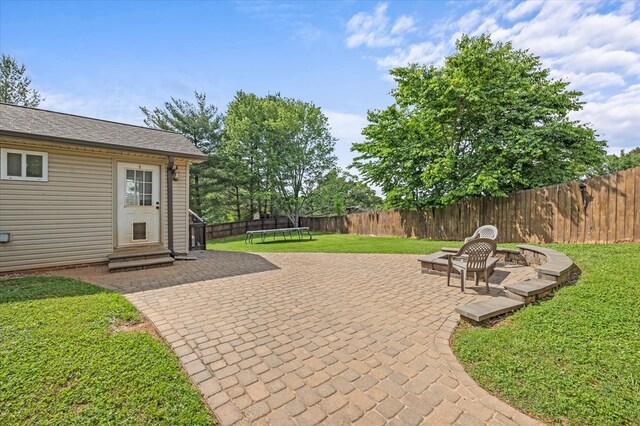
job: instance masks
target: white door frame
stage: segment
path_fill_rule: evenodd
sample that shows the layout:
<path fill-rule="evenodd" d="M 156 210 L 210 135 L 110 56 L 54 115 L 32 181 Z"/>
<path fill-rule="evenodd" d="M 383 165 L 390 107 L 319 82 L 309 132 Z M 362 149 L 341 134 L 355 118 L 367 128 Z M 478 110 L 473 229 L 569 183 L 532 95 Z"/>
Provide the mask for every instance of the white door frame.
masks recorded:
<path fill-rule="evenodd" d="M 116 206 L 116 247 L 126 247 L 156 244 L 161 242 L 161 201 L 160 197 L 162 180 L 160 171 L 161 167 L 156 164 L 117 162 L 116 169 L 116 192 L 115 196 Z"/>

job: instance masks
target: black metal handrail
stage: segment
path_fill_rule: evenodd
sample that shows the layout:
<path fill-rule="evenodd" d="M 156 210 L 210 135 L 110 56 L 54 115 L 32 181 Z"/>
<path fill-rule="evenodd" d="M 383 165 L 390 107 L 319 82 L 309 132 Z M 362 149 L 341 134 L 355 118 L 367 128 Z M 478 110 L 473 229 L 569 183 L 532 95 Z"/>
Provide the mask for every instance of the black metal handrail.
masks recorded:
<path fill-rule="evenodd" d="M 190 219 L 189 224 L 189 250 L 206 250 L 206 224 L 204 220 L 191 210 L 189 210 L 189 215 Z"/>

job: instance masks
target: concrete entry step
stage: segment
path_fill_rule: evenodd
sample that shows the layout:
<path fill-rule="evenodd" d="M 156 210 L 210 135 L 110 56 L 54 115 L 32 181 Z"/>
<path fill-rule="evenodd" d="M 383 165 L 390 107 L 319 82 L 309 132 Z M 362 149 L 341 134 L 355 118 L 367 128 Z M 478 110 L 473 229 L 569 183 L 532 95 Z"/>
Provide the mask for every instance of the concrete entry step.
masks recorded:
<path fill-rule="evenodd" d="M 456 308 L 455 311 L 461 315 L 461 317 L 477 322 L 481 322 L 500 315 L 506 313 L 514 311 L 524 306 L 525 302 L 516 301 L 506 297 L 496 297 L 483 301 L 473 303 Z"/>
<path fill-rule="evenodd" d="M 108 256 L 108 257 L 111 262 L 115 262 L 131 260 L 136 259 L 148 259 L 158 257 L 163 257 L 167 256 L 171 253 L 168 249 L 161 247 L 152 247 L 152 248 L 133 250 L 135 249 L 121 250 L 116 251 Z"/>
<path fill-rule="evenodd" d="M 131 270 L 135 270 L 144 269 L 152 267 L 170 266 L 176 261 L 173 258 L 167 255 L 167 256 L 157 258 L 145 259 L 131 260 L 115 262 L 110 262 L 108 266 L 109 272 L 115 272 Z"/>
<path fill-rule="evenodd" d="M 171 266 L 175 260 L 170 254 L 171 251 L 159 244 L 123 248 L 119 248 L 109 255 L 109 261 L 108 268 L 109 272 L 115 272 L 144 269 L 163 266 Z"/>
<path fill-rule="evenodd" d="M 551 290 L 552 290 L 559 285 L 556 281 L 539 279 L 529 279 L 517 283 L 504 285 L 507 290 L 507 296 L 512 299 L 529 303 L 548 295 Z"/>

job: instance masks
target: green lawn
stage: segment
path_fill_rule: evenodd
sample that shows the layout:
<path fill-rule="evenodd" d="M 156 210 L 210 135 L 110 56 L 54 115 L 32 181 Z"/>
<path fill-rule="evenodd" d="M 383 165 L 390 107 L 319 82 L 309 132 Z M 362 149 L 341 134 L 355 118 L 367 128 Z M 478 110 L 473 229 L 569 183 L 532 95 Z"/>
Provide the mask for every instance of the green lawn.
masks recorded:
<path fill-rule="evenodd" d="M 640 425 L 640 244 L 594 245 L 552 244 L 547 246 L 566 253 L 582 268 L 583 274 L 577 284 L 562 288 L 550 299 L 536 305 L 530 305 L 492 328 L 461 326 L 454 335 L 453 349 L 471 376 L 489 391 L 511 404 L 548 422 L 559 424 L 592 425 Z M 460 242 L 450 242 L 329 234 L 314 235 L 314 240 L 245 245 L 242 237 L 211 241 L 207 244 L 208 249 L 263 252 L 411 253 L 422 254 L 436 251 L 445 246 L 459 246 Z"/>
<path fill-rule="evenodd" d="M 583 274 L 576 285 L 561 288 L 549 301 L 527 307 L 494 328 L 462 326 L 454 335 L 453 349 L 470 375 L 484 387 L 509 403 L 546 421 L 558 424 L 611 425 L 640 425 L 640 244 L 600 245 L 550 245 L 571 257 L 583 270 Z"/>
<path fill-rule="evenodd" d="M 135 308 L 122 296 L 76 280 L 53 277 L 30 277 L 0 281 L 0 425 L 38 424 L 123 424 L 212 425 L 214 421 L 169 348 L 161 341 L 145 332 L 118 332 L 113 326 L 124 323 L 133 324 L 142 320 Z"/>
<path fill-rule="evenodd" d="M 460 247 L 461 242 L 452 242 L 434 241 L 395 237 L 379 237 L 339 234 L 313 233 L 313 240 L 307 238 L 300 241 L 296 238 L 292 240 L 283 240 L 281 236 L 274 241 L 272 237 L 268 237 L 264 243 L 259 242 L 258 236 L 253 244 L 244 244 L 244 236 L 233 237 L 208 241 L 207 250 L 243 251 L 256 252 L 313 252 L 336 253 L 386 253 L 425 254 L 439 250 L 444 246 Z"/>

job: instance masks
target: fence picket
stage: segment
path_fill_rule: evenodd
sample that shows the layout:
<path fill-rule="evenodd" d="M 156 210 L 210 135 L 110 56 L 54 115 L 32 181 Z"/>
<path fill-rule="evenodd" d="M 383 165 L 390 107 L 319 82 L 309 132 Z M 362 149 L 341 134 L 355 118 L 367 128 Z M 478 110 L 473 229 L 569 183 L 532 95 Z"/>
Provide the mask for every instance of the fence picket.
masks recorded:
<path fill-rule="evenodd" d="M 492 224 L 498 226 L 500 242 L 585 242 L 590 243 L 624 241 L 640 242 L 640 167 L 610 175 L 592 178 L 585 181 L 584 198 L 579 182 L 575 182 L 516 192 L 506 197 L 490 197 L 462 200 L 457 203 L 437 209 L 428 209 L 422 212 L 392 210 L 373 213 L 359 213 L 333 217 L 301 217 L 301 226 L 308 226 L 314 231 L 437 239 L 461 239 L 472 234 L 479 225 Z M 246 230 L 292 226 L 287 218 L 269 219 L 206 226 L 206 238 L 213 239 L 242 234 Z"/>

